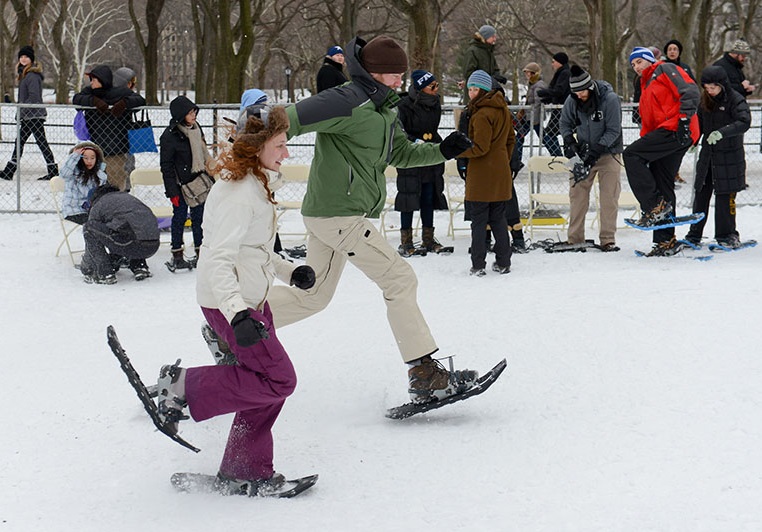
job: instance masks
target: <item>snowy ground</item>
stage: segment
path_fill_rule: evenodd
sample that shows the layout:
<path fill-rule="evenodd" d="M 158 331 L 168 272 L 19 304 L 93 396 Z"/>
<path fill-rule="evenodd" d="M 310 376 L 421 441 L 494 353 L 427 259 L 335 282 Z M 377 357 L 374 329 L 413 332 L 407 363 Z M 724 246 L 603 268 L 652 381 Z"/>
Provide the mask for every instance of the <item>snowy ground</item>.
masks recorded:
<path fill-rule="evenodd" d="M 284 501 L 177 494 L 168 481 L 173 471 L 217 472 L 231 417 L 181 425 L 183 436 L 204 450 L 195 455 L 154 431 L 105 342 L 105 328 L 113 323 L 133 362 L 146 380 L 154 380 L 160 365 L 182 357 L 185 365 L 204 365 L 212 361 L 198 331 L 202 318 L 194 298 L 194 273 L 170 274 L 162 265 L 169 255 L 166 245 L 149 262 L 155 277 L 137 284 L 123 271 L 116 286 L 86 286 L 67 258 L 52 257 L 61 235 L 54 215 L 0 215 L 1 296 L 4 357 L 0 390 L 0 531 L 145 531 L 248 530 L 331 531 L 757 531 L 762 529 L 762 385 L 760 307 L 762 246 L 703 262 L 680 259 L 638 259 L 631 250 L 649 248 L 649 235 L 629 229 L 619 231 L 620 253 L 547 254 L 541 251 L 514 257 L 512 274 L 469 278 L 466 233 L 457 234 L 455 255 L 410 259 L 420 278 L 420 303 L 445 354 L 457 354 L 456 365 L 485 370 L 506 356 L 509 369 L 486 395 L 405 422 L 384 419 L 384 409 L 406 400 L 406 375 L 385 320 L 382 297 L 360 272 L 348 266 L 333 304 L 323 313 L 278 332 L 296 364 L 300 382 L 276 426 L 276 469 L 290 476 L 320 473 L 320 483 L 300 498 Z M 737 215 L 742 236 L 762 240 L 762 209 L 744 206 Z"/>

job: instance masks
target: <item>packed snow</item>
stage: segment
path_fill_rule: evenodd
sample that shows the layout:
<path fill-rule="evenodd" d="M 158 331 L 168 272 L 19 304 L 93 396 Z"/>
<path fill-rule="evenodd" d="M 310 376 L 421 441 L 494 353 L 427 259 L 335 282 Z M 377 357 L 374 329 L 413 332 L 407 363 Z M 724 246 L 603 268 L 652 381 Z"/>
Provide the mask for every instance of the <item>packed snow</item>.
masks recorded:
<path fill-rule="evenodd" d="M 455 355 L 455 365 L 485 371 L 505 356 L 509 368 L 485 395 L 399 422 L 384 418 L 385 409 L 407 401 L 406 370 L 394 345 L 380 291 L 351 265 L 347 267 L 333 303 L 321 314 L 278 331 L 295 364 L 300 381 L 275 427 L 275 468 L 290 477 L 320 473 L 319 484 L 296 499 L 276 500 L 175 493 L 168 480 L 174 471 L 216 473 L 232 417 L 225 416 L 202 423 L 181 422 L 181 435 L 203 451 L 196 455 L 155 431 L 106 344 L 106 326 L 113 323 L 130 358 L 146 382 L 155 381 L 160 366 L 182 357 L 184 366 L 210 364 L 212 360 L 199 332 L 203 318 L 195 301 L 195 272 L 169 273 L 163 264 L 169 257 L 168 245 L 147 261 L 155 276 L 139 283 L 122 269 L 114 286 L 87 285 L 66 256 L 53 257 L 62 233 L 52 214 L 0 214 L 1 293 L 4 364 L 0 376 L 0 531 L 190 531 L 213 530 L 363 531 L 757 531 L 762 529 L 762 356 L 760 247 L 719 255 L 706 262 L 677 258 L 635 258 L 633 249 L 650 249 L 650 234 L 627 228 L 618 232 L 619 253 L 548 254 L 540 250 L 514 256 L 511 274 L 469 278 L 468 232 L 446 238 L 447 215 L 437 213 L 438 237 L 456 247 L 454 255 L 410 258 L 419 278 L 418 299 L 444 355 Z M 762 208 L 742 207 L 737 216 L 742 237 L 762 240 Z M 537 232 L 534 239 L 562 237 L 552 232 Z M 396 247 L 398 234 L 392 231 L 388 239 Z"/>

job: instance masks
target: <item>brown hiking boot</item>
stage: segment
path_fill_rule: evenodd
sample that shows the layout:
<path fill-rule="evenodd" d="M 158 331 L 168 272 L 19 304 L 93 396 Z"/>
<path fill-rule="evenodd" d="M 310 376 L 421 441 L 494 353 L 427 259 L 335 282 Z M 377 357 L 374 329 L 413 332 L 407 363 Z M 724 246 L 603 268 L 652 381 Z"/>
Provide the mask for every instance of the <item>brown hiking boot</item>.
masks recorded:
<path fill-rule="evenodd" d="M 478 378 L 478 372 L 470 370 L 453 370 L 449 371 L 438 361 L 427 355 L 418 360 L 419 364 L 410 368 L 408 372 L 409 380 L 409 391 L 411 398 L 414 402 L 425 402 L 440 399 L 449 395 L 461 393 L 474 386 L 475 382 Z"/>
<path fill-rule="evenodd" d="M 635 224 L 644 227 L 648 227 L 658 225 L 662 222 L 668 219 L 673 212 L 673 209 L 671 204 L 662 198 L 660 198 L 656 206 L 647 212 L 643 211 L 640 218 Z"/>
<path fill-rule="evenodd" d="M 422 227 L 422 244 L 425 249 L 429 252 L 438 253 L 442 251 L 443 247 L 434 236 L 434 227 Z"/>
<path fill-rule="evenodd" d="M 650 252 L 646 255 L 647 257 L 664 256 L 671 256 L 677 254 L 681 250 L 681 246 L 679 246 L 675 236 L 673 236 L 670 240 L 661 242 L 655 244 Z"/>

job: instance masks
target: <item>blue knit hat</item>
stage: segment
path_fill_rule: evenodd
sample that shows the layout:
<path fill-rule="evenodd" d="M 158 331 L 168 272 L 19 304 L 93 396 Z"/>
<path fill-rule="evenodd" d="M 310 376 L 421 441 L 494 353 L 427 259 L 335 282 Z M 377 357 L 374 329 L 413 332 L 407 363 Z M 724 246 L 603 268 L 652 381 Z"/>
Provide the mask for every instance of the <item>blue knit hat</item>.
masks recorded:
<path fill-rule="evenodd" d="M 329 47 L 327 51 L 326 56 L 331 57 L 334 55 L 339 54 L 344 54 L 343 50 L 340 46 L 336 45 L 336 46 Z"/>
<path fill-rule="evenodd" d="M 411 74 L 411 79 L 417 90 L 421 91 L 420 90 L 426 87 L 435 81 L 436 81 L 436 77 L 430 72 L 425 70 L 414 70 Z"/>
<path fill-rule="evenodd" d="M 631 53 L 629 57 L 629 61 L 631 64 L 633 60 L 637 58 L 641 58 L 653 63 L 658 62 L 649 48 L 641 47 L 635 47 Z"/>
<path fill-rule="evenodd" d="M 486 72 L 482 70 L 475 70 L 468 79 L 467 83 L 467 87 L 476 87 L 484 90 L 488 92 L 492 90 L 492 77 Z"/>

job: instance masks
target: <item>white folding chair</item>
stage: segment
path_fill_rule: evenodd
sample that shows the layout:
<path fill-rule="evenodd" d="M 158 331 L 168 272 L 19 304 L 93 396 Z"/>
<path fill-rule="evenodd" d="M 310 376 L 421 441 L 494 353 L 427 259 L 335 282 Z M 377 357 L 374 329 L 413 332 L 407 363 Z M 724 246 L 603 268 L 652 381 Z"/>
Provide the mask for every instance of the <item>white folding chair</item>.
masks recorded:
<path fill-rule="evenodd" d="M 293 211 L 300 211 L 302 206 L 302 202 L 306 189 L 310 169 L 310 165 L 304 164 L 290 165 L 282 165 L 280 169 L 283 184 L 276 193 L 276 199 L 277 203 L 276 208 L 278 221 L 286 212 Z M 281 236 L 306 236 L 306 228 L 303 232 L 286 232 L 278 231 Z"/>
<path fill-rule="evenodd" d="M 448 204 L 449 216 L 448 235 L 454 239 L 456 230 L 465 231 L 470 231 L 470 227 L 455 227 L 454 221 L 457 214 L 465 211 L 465 182 L 458 174 L 456 161 L 453 158 L 445 163 L 445 171 L 444 175 L 445 183 L 445 192 Z"/>
<path fill-rule="evenodd" d="M 130 193 L 137 197 L 150 208 L 157 218 L 171 218 L 173 214 L 173 210 L 168 198 L 166 198 L 162 174 L 160 168 L 137 168 L 131 172 L 130 177 L 131 188 Z"/>
<path fill-rule="evenodd" d="M 527 166 L 530 173 L 529 186 L 529 211 L 526 224 L 532 238 L 535 228 L 539 229 L 566 230 L 568 223 L 568 219 L 555 212 L 540 216 L 542 207 L 551 206 L 562 206 L 568 209 L 570 205 L 570 200 L 568 192 L 570 171 L 567 167 L 568 159 L 564 157 L 554 156 L 536 155 L 529 158 Z M 564 193 L 554 192 L 542 192 L 543 187 L 547 190 L 564 190 Z"/>
<path fill-rule="evenodd" d="M 55 208 L 63 235 L 63 239 L 57 248 L 55 257 L 59 257 L 62 247 L 65 245 L 71 259 L 73 266 L 77 267 L 78 263 L 75 256 L 84 253 L 84 245 L 80 248 L 73 249 L 70 239 L 73 234 L 83 227 L 79 224 L 75 223 L 65 219 L 61 210 L 61 201 L 65 187 L 65 180 L 59 176 L 55 176 L 49 182 L 50 189 L 52 194 Z"/>

